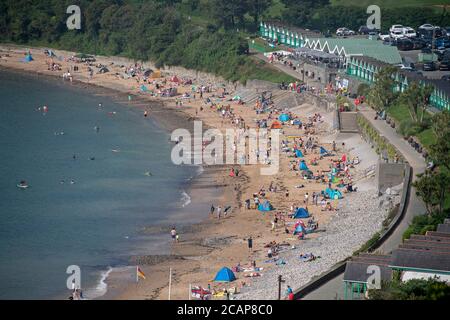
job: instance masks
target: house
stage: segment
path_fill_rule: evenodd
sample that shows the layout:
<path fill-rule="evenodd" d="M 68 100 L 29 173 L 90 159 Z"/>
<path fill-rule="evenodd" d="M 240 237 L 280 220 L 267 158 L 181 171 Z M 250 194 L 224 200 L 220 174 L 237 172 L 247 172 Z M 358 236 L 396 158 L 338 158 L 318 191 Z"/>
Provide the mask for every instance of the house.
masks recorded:
<path fill-rule="evenodd" d="M 438 225 L 437 231 L 429 231 L 424 235 L 413 235 L 403 243 L 389 255 L 369 254 L 361 254 L 352 258 L 346 265 L 343 282 L 344 282 L 344 299 L 361 299 L 366 298 L 369 287 L 372 282 L 370 277 L 373 273 L 374 268 L 379 269 L 379 276 L 380 284 L 384 281 L 391 281 L 394 274 L 398 274 L 401 281 L 407 281 L 413 279 L 423 279 L 436 278 L 450 285 L 450 221 L 446 220 L 443 224 Z"/>

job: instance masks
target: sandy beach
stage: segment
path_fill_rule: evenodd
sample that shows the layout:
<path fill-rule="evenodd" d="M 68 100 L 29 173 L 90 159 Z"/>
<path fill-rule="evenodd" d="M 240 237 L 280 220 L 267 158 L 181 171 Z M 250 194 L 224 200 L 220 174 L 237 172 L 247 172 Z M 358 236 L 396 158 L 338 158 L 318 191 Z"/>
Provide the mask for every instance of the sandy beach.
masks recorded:
<path fill-rule="evenodd" d="M 304 178 L 300 171 L 291 169 L 301 159 L 293 158 L 293 151 L 280 152 L 280 169 L 276 175 L 260 175 L 260 169 L 265 165 L 219 165 L 203 166 L 203 173 L 193 181 L 187 193 L 192 202 L 180 211 L 187 215 L 193 211 L 204 210 L 204 222 L 178 230 L 181 241 L 172 244 L 171 255 L 130 257 L 130 266 L 114 270 L 107 279 L 108 291 L 101 299 L 169 299 L 169 268 L 173 269 L 170 299 L 189 299 L 189 285 L 207 287 L 208 283 L 217 293 L 226 288 L 237 293 L 231 296 L 236 299 L 277 299 L 277 277 L 280 273 L 286 281 L 282 291 L 288 285 L 296 289 L 351 255 L 380 230 L 388 213 L 399 201 L 399 196 L 378 197 L 373 172 L 379 156 L 358 134 L 342 134 L 332 131 L 332 115 L 305 103 L 287 111 L 305 124 L 314 118 L 312 130 L 308 133 L 287 121 L 282 127 L 280 140 L 288 141 L 285 149 L 292 149 L 301 136 L 305 141 L 310 137 L 317 145 L 331 151 L 335 140 L 336 150 L 332 156 L 320 157 L 319 148 L 313 148 L 303 158 L 313 173 L 330 171 L 334 161 L 341 160 L 343 155 L 348 159 L 359 158 L 359 164 L 349 166 L 349 175 L 343 178 L 347 184 L 350 179 L 359 191 L 343 194 L 343 199 L 328 201 L 333 210 L 324 210 L 324 205 L 312 205 L 312 193 L 326 190 L 328 183 Z M 208 98 L 220 105 L 230 105 L 233 114 L 250 128 L 256 128 L 256 120 L 267 119 L 267 113 L 255 114 L 254 105 L 230 100 L 234 97 L 237 87 L 216 77 L 178 68 L 160 71 L 161 76 L 147 81 L 136 77 L 125 79 L 121 75 L 125 66 L 133 65 L 132 61 L 115 57 L 96 57 L 96 62 L 108 66 L 109 72 L 102 74 L 96 73 L 90 78 L 86 64 L 67 61 L 74 53 L 57 50 L 57 55 L 66 58 L 52 61 L 39 47 L 31 49 L 34 61 L 27 63 L 21 62 L 27 49 L 18 47 L 0 46 L 0 67 L 29 73 L 56 77 L 70 85 L 79 85 L 95 91 L 98 96 L 107 95 L 130 107 L 143 109 L 169 132 L 177 128 L 192 130 L 193 120 L 202 120 L 204 128 L 216 128 L 222 131 L 228 128 L 237 128 L 232 118 L 224 117 L 204 99 Z M 306 207 L 319 227 L 302 240 L 292 234 L 296 220 L 288 217 L 291 207 Z M 249 268 L 254 260 L 261 271 L 235 272 L 237 280 L 226 285 L 212 281 L 218 270 L 225 266 L 231 268 L 238 265 Z M 253 201 L 253 194 L 262 191 L 275 209 L 267 212 L 245 208 L 245 200 Z M 265 245 L 273 241 L 283 244 L 274 261 L 268 258 Z M 207 209 L 211 206 L 232 207 L 228 214 L 219 219 Z M 172 97 L 162 97 L 158 93 L 161 88 L 176 87 L 178 94 Z M 191 88 L 206 85 L 212 89 L 202 97 Z M 147 278 L 136 283 L 135 265 L 139 265 Z M 74 81 L 63 80 L 63 75 L 75 65 L 79 66 L 79 71 L 70 71 Z M 312 253 L 316 258 L 310 261 L 301 260 L 299 255 Z M 52 63 L 61 64 L 61 70 L 52 71 L 47 67 Z M 253 250 L 249 251 L 246 240 L 251 236 L 253 240 Z M 231 168 L 239 168 L 239 176 L 229 176 Z M 279 110 L 273 113 L 274 118 L 283 112 L 281 106 L 276 106 Z M 179 77 L 180 82 L 175 83 L 168 80 L 174 76 Z M 214 299 L 224 299 L 223 294 L 218 293 Z M 269 185 L 276 186 L 276 191 L 269 191 Z M 276 214 L 279 222 L 271 226 Z M 225 89 L 227 94 L 222 98 L 218 98 Z M 306 225 L 311 218 L 301 219 Z M 306 192 L 310 196 L 304 204 Z M 167 242 L 171 240 L 167 229 Z M 181 98 L 186 92 L 190 96 Z"/>

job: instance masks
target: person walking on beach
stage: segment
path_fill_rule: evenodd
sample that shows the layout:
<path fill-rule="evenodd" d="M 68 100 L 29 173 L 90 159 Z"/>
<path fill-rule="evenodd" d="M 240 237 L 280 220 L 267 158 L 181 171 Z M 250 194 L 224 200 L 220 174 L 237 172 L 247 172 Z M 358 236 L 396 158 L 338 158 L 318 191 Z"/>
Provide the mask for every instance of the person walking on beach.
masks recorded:
<path fill-rule="evenodd" d="M 293 294 L 293 292 L 292 288 L 288 285 L 286 291 L 286 296 L 289 296 L 292 292 Z"/>
<path fill-rule="evenodd" d="M 305 201 L 305 205 L 309 205 L 308 204 L 309 195 L 307 191 L 304 197 Z"/>
<path fill-rule="evenodd" d="M 248 248 L 251 253 L 253 249 L 252 250 L 253 246 L 253 240 L 251 236 L 247 239 L 248 244 Z"/>
<path fill-rule="evenodd" d="M 171 231 L 171 236 L 174 243 L 176 241 L 177 233 L 175 227 L 173 227 Z"/>
<path fill-rule="evenodd" d="M 222 209 L 220 205 L 217 207 L 217 216 L 219 220 L 221 217 L 221 213 Z"/>

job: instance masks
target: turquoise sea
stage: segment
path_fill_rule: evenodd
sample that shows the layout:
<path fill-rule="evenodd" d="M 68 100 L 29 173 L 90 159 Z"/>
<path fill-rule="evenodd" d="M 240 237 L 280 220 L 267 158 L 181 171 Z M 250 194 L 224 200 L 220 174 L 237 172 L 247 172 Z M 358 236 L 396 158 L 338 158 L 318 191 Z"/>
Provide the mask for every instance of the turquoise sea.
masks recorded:
<path fill-rule="evenodd" d="M 172 216 L 183 204 L 189 179 L 196 175 L 198 168 L 175 166 L 170 161 L 171 146 L 168 134 L 151 119 L 143 117 L 142 111 L 114 103 L 112 99 L 92 94 L 63 81 L 0 71 L 0 299 L 48 299 L 68 296 L 66 267 L 77 264 L 82 270 L 81 283 L 92 299 L 102 294 L 103 287 L 100 280 L 110 266 L 125 265 L 132 254 L 149 254 L 163 251 L 168 241 L 168 234 L 145 234 L 140 231 L 147 226 L 170 225 Z M 26 180 L 30 188 L 23 190 L 16 187 L 21 180 Z M 49 108 L 47 112 L 37 109 L 45 105 Z"/>

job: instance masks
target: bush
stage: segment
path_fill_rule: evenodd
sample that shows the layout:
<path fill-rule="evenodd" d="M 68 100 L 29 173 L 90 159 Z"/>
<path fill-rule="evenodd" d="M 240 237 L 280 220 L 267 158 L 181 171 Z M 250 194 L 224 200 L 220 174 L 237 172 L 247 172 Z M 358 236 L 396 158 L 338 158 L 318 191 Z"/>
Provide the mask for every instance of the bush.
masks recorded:
<path fill-rule="evenodd" d="M 434 213 L 431 215 L 421 215 L 414 217 L 411 224 L 407 229 L 402 236 L 403 240 L 408 239 L 414 234 L 418 234 L 422 235 L 429 231 L 435 231 L 438 225 L 439 224 L 443 223 L 445 219 L 450 217 L 448 210 L 440 214 L 438 213 Z"/>
<path fill-rule="evenodd" d="M 368 84 L 362 83 L 358 86 L 357 91 L 357 95 L 362 96 L 367 96 L 369 92 L 370 88 L 370 86 Z"/>

